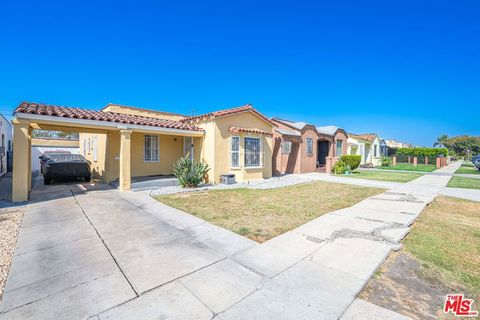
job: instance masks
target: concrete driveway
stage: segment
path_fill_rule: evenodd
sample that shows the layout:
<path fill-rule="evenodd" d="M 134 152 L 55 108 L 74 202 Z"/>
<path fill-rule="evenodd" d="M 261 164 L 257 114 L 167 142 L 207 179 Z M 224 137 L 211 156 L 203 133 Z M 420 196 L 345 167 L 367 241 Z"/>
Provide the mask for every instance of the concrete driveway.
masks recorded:
<path fill-rule="evenodd" d="M 218 276 L 215 281 L 219 281 L 223 269 L 247 280 L 243 287 L 238 288 L 224 299 L 234 301 L 255 290 L 262 277 L 230 261 L 227 257 L 237 252 L 256 245 L 256 243 L 223 229 L 214 226 L 194 217 L 162 205 L 143 194 L 131 194 L 131 200 L 120 197 L 118 192 L 105 185 L 76 184 L 44 186 L 40 183 L 34 189 L 26 211 L 0 311 L 1 319 L 83 319 L 103 312 L 125 303 L 140 296 L 146 297 L 134 305 L 145 303 L 154 299 L 157 309 L 156 316 L 163 313 L 168 319 L 177 314 L 186 319 L 200 318 L 209 319 L 213 316 L 212 311 L 200 302 L 188 289 L 204 284 L 202 277 L 209 278 L 207 273 L 215 272 Z M 211 306 L 212 310 L 222 311 L 226 304 L 216 300 Z M 185 277 L 200 270 L 206 270 L 194 277 Z M 214 264 L 217 271 L 205 269 Z M 100 318 L 110 318 L 108 312 Z"/>
<path fill-rule="evenodd" d="M 32 193 L 25 215 L 0 311 L 0 318 L 5 319 L 186 319 L 337 319 L 356 319 L 359 312 L 364 314 L 366 319 L 372 314 L 390 314 L 372 304 L 366 312 L 364 302 L 352 303 L 369 278 L 408 232 L 413 221 L 449 180 L 443 175 L 429 175 L 367 199 L 351 207 L 326 214 L 300 227 L 260 244 L 153 200 L 146 192 L 119 193 L 106 185 L 79 184 L 44 186 L 38 183 Z M 441 171 L 456 171 L 455 165 Z M 388 318 L 402 318 L 395 314 Z"/>

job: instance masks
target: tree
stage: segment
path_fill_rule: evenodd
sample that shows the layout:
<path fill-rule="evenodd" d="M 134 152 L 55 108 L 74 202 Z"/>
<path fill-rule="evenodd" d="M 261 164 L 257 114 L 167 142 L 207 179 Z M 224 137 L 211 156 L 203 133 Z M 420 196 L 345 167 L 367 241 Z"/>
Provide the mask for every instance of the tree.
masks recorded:
<path fill-rule="evenodd" d="M 449 139 L 448 135 L 444 134 L 442 134 L 442 135 L 438 137 L 436 141 L 433 145 L 433 147 L 441 147 L 441 148 L 445 147 L 445 142 Z"/>
<path fill-rule="evenodd" d="M 461 156 L 469 155 L 474 154 L 472 155 L 480 154 L 480 136 L 469 136 L 466 135 L 462 136 L 450 137 L 443 141 L 444 146 L 455 154 Z"/>

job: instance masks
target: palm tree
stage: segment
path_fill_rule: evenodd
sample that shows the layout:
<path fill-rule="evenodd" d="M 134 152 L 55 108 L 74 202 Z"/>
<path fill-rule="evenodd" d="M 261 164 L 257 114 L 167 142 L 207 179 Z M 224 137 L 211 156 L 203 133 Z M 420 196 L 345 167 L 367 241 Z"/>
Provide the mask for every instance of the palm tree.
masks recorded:
<path fill-rule="evenodd" d="M 433 145 L 433 147 L 445 147 L 445 143 L 449 137 L 445 134 L 443 134 L 439 136 L 436 141 Z"/>

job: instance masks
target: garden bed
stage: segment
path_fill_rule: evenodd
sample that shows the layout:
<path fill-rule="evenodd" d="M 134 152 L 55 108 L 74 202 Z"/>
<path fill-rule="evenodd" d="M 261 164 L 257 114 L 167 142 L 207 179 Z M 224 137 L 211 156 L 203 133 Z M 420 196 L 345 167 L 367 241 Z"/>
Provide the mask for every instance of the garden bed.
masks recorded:
<path fill-rule="evenodd" d="M 313 182 L 286 187 L 262 190 L 256 189 L 213 190 L 202 192 L 193 192 L 171 195 L 155 196 L 156 200 L 194 215 L 220 226 L 259 242 L 263 242 L 285 232 L 295 228 L 326 213 L 350 206 L 370 196 L 383 192 L 383 189 L 371 188 L 341 184 L 322 182 Z"/>

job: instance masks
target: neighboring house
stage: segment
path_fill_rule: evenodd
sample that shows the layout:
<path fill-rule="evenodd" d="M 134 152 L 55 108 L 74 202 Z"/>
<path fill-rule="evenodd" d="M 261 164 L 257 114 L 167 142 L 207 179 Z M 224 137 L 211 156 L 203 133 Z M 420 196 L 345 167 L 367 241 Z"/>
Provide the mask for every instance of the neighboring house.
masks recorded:
<path fill-rule="evenodd" d="M 382 157 L 384 156 L 388 156 L 388 146 L 385 140 L 384 139 L 380 139 L 380 153 Z"/>
<path fill-rule="evenodd" d="M 12 126 L 10 122 L 4 116 L 0 114 L 0 176 L 4 175 L 7 171 L 7 157 L 9 152 L 12 151 Z"/>
<path fill-rule="evenodd" d="M 387 147 L 392 148 L 407 148 L 412 147 L 412 145 L 407 143 L 400 142 L 395 140 L 385 140 Z"/>
<path fill-rule="evenodd" d="M 13 121 L 14 126 L 15 144 L 14 156 L 18 158 L 26 157 L 31 147 L 30 128 L 49 130 L 80 132 L 80 153 L 85 155 L 92 163 L 93 176 L 107 183 L 118 180 L 120 191 L 130 190 L 131 177 L 173 174 L 173 163 L 184 155 L 190 154 L 197 160 L 205 160 L 211 168 L 208 174 L 209 182 L 219 182 L 221 174 L 234 173 L 238 182 L 272 177 L 272 151 L 273 147 L 272 134 L 275 124 L 256 110 L 250 105 L 190 117 L 169 113 L 111 104 L 98 111 L 31 103 L 22 103 L 16 108 Z M 26 162 L 21 161 L 14 163 L 13 188 L 13 201 L 26 201 L 31 187 L 30 177 L 31 169 Z"/>
<path fill-rule="evenodd" d="M 350 155 L 361 155 L 361 165 L 372 165 L 377 166 L 381 164 L 380 141 L 377 135 L 373 133 L 369 134 L 354 134 L 348 133 L 348 146 L 347 153 Z"/>
<path fill-rule="evenodd" d="M 80 151 L 79 146 L 79 140 L 77 139 L 45 138 L 47 137 L 37 137 L 31 139 L 31 168 L 32 172 L 40 171 L 40 162 L 39 158 L 44 152 L 51 151 L 68 152 L 74 154 L 79 154 Z"/>
<path fill-rule="evenodd" d="M 273 134 L 274 138 L 273 159 L 273 174 L 278 175 L 289 173 L 306 173 L 316 171 L 329 171 L 338 157 L 342 155 L 346 154 L 346 147 L 347 136 L 344 130 L 334 126 L 316 127 L 312 124 L 304 122 L 296 122 L 272 117 L 271 121 L 278 125 Z"/>

